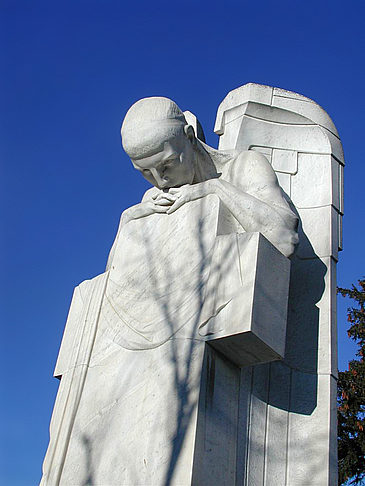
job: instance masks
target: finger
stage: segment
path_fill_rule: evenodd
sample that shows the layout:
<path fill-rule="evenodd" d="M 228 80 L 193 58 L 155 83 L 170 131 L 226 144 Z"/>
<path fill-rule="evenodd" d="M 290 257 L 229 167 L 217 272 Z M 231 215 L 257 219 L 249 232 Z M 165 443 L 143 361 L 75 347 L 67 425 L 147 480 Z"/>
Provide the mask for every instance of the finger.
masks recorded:
<path fill-rule="evenodd" d="M 166 211 L 168 215 L 174 212 L 178 209 L 183 205 L 185 201 L 183 199 L 179 199 L 174 202 L 174 204 Z"/>
<path fill-rule="evenodd" d="M 169 194 L 174 195 L 179 193 L 180 191 L 181 193 L 181 188 L 173 188 L 175 187 L 169 189 Z"/>
<path fill-rule="evenodd" d="M 154 201 L 154 205 L 157 206 L 170 206 L 172 205 L 174 201 L 165 199 L 166 200 L 162 199 Z"/>
<path fill-rule="evenodd" d="M 175 196 L 174 196 L 167 198 L 163 197 L 159 198 L 154 201 L 153 200 L 154 204 L 172 204 L 178 198 Z"/>
<path fill-rule="evenodd" d="M 172 202 L 176 200 L 176 196 L 171 194 L 165 193 L 167 194 L 160 195 L 155 201 L 167 200 L 172 201 Z"/>

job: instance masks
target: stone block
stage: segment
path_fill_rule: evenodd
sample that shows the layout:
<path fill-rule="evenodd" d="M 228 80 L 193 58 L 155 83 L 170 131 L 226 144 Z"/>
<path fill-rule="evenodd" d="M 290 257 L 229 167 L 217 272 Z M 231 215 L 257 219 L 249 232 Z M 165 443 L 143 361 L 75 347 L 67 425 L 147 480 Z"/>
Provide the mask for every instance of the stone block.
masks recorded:
<path fill-rule="evenodd" d="M 244 484 L 244 479 L 247 467 L 247 460 L 249 444 L 250 426 L 250 412 L 251 392 L 253 372 L 253 367 L 244 367 L 240 369 L 239 407 L 238 416 L 239 420 L 237 430 L 237 484 Z"/>
<path fill-rule="evenodd" d="M 250 102 L 241 106 L 247 106 L 246 111 L 246 115 L 254 118 L 261 119 L 268 121 L 290 125 L 313 125 L 313 122 L 295 112 L 282 109 L 274 106 L 270 106 L 265 104 L 261 104 L 256 102 Z"/>
<path fill-rule="evenodd" d="M 340 214 L 338 214 L 338 249 L 340 252 L 343 248 L 343 226 L 342 215 Z"/>
<path fill-rule="evenodd" d="M 248 101 L 270 105 L 271 103 L 273 88 L 267 86 L 249 83 L 229 92 L 220 104 L 218 108 L 215 126 L 214 129 L 215 133 L 222 135 L 224 132 L 225 119 L 224 118 L 225 112 L 231 109 L 248 102 Z"/>
<path fill-rule="evenodd" d="M 335 462 L 336 452 L 336 440 L 331 440 L 330 433 L 335 433 L 336 428 L 331 432 L 328 421 L 323 419 L 328 417 L 330 408 L 336 403 L 333 391 L 336 385 L 335 379 L 329 375 L 321 375 L 317 376 L 293 371 L 292 378 L 292 401 L 302 407 L 304 413 L 291 413 L 289 419 L 287 477 L 287 485 L 306 486 L 313 484 L 324 485 L 337 485 L 336 474 L 337 467 Z M 305 391 L 307 387 L 315 385 L 317 390 L 316 407 L 310 415 L 305 412 L 306 396 Z M 335 410 L 331 410 L 331 415 L 335 418 Z M 324 447 L 324 444 L 328 444 L 330 448 Z"/>
<path fill-rule="evenodd" d="M 291 193 L 291 175 L 289 174 L 284 173 L 280 172 L 277 172 L 276 174 L 279 184 L 284 192 L 290 197 Z"/>
<path fill-rule="evenodd" d="M 286 462 L 287 446 L 287 432 L 289 415 L 290 399 L 290 369 L 281 362 L 277 362 L 270 365 L 270 381 L 269 394 L 266 423 L 266 449 L 265 472 L 265 480 L 264 485 L 270 486 L 285 485 L 285 469 L 281 466 Z"/>
<path fill-rule="evenodd" d="M 340 213 L 343 214 L 344 212 L 344 168 L 343 164 L 340 164 L 339 169 L 339 180 L 340 206 Z"/>
<path fill-rule="evenodd" d="M 338 258 L 338 245 L 339 247 L 338 236 L 339 232 L 338 225 L 339 220 L 338 213 L 334 207 L 330 205 L 319 207 L 298 209 L 298 213 L 300 217 L 301 224 L 299 237 L 300 241 L 297 251 L 298 257 L 305 259 L 331 256 L 337 260 Z"/>
<path fill-rule="evenodd" d="M 299 114 L 311 121 L 327 129 L 338 137 L 338 134 L 334 124 L 326 112 L 317 104 L 311 100 L 303 96 L 280 89 L 274 88 L 272 104 L 273 106 Z"/>
<path fill-rule="evenodd" d="M 250 414 L 250 440 L 248 449 L 247 466 L 247 485 L 258 485 L 263 482 L 265 465 L 262 459 L 265 455 L 266 437 L 266 424 L 268 403 L 269 385 L 269 367 L 265 365 L 255 366 L 253 371 L 253 375 L 251 395 Z"/>
<path fill-rule="evenodd" d="M 237 235 L 240 258 L 240 269 L 242 277 L 242 286 L 228 303 L 215 315 L 208 320 L 199 330 L 200 336 L 204 336 L 208 343 L 238 366 L 243 366 L 276 360 L 284 357 L 285 347 L 287 304 L 290 269 L 290 261 L 285 257 L 259 233 Z M 266 265 L 269 260 L 271 265 Z"/>
<path fill-rule="evenodd" d="M 332 186 L 332 163 L 331 156 L 322 154 L 298 153 L 298 171 L 295 177 L 293 177 L 291 188 L 292 189 L 291 196 L 293 202 L 297 208 L 309 208 L 325 206 L 333 203 Z"/>
<path fill-rule="evenodd" d="M 315 104 L 315 102 L 309 98 L 304 96 L 304 95 L 280 88 L 275 87 L 274 89 L 273 87 L 273 96 L 278 96 L 287 98 L 304 102 L 308 102 L 312 104 Z"/>
<path fill-rule="evenodd" d="M 315 153 L 330 154 L 332 150 L 328 135 L 330 132 L 324 133 L 324 129 L 316 125 L 303 125 L 293 124 L 289 125 L 252 117 L 243 116 L 233 121 L 227 134 L 231 143 L 236 140 L 234 147 L 235 149 L 246 150 L 253 146 L 260 145 L 276 149 L 291 150 L 306 153 Z M 222 136 L 219 149 L 228 149 L 228 143 Z"/>
<path fill-rule="evenodd" d="M 272 159 L 272 166 L 275 171 L 277 171 L 291 174 L 295 174 L 297 171 L 297 159 L 298 155 L 296 151 L 288 150 L 274 149 Z"/>
<path fill-rule="evenodd" d="M 208 484 L 235 484 L 237 461 L 238 402 L 240 378 L 240 372 L 238 368 L 226 360 L 212 349 L 207 346 L 203 368 L 205 372 L 202 377 L 197 420 L 192 480 L 191 484 L 198 486 L 204 486 Z"/>

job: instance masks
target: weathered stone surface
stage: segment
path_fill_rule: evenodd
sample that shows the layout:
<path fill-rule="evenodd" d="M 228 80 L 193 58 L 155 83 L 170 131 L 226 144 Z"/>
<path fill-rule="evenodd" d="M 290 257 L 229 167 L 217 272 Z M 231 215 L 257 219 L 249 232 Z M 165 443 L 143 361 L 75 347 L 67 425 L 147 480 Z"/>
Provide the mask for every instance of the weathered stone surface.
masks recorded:
<path fill-rule="evenodd" d="M 220 149 L 237 148 L 250 148 L 264 152 L 271 162 L 283 191 L 291 198 L 300 218 L 299 245 L 292 262 L 285 359 L 282 363 L 256 366 L 241 372 L 240 415 L 242 419 L 242 440 L 245 444 L 242 451 L 244 465 L 240 472 L 243 484 L 290 485 L 326 484 L 331 486 L 337 484 L 336 443 L 336 410 L 335 379 L 337 371 L 336 308 L 336 282 L 335 267 L 338 256 L 337 250 L 342 248 L 341 221 L 343 210 L 343 154 L 340 140 L 332 121 L 320 106 L 303 96 L 276 88 L 260 87 L 260 102 L 255 95 L 250 96 L 252 85 L 247 85 L 231 92 L 218 108 L 216 132 L 220 134 Z M 266 382 L 266 391 L 257 392 L 255 380 L 261 366 L 266 372 L 260 371 L 260 386 Z M 238 115 L 230 124 L 225 123 L 234 111 Z M 266 442 L 256 436 L 264 433 Z M 293 164 L 297 153 L 297 171 Z"/>
<path fill-rule="evenodd" d="M 180 212 L 158 220 L 153 216 L 129 222 L 121 232 L 110 270 L 102 276 L 82 284 L 76 289 L 55 373 L 63 378 L 52 424 L 54 449 L 60 459 L 53 459 L 52 471 L 59 467 L 59 484 L 84 484 L 88 477 L 96 484 L 165 484 L 167 476 L 176 484 L 190 484 L 192 474 L 199 485 L 209 478 L 220 477 L 222 482 L 236 473 L 236 432 L 238 421 L 239 366 L 280 359 L 284 356 L 287 301 L 290 262 L 259 233 L 244 233 L 217 236 L 223 208 L 217 196 L 211 195 L 181 208 Z M 227 434 L 228 449 L 223 453 L 216 439 Z M 70 419 L 69 396 L 74 390 L 79 390 Z M 182 308 L 176 313 L 177 306 L 188 291 L 189 284 L 188 309 Z M 58 434 L 69 435 L 66 455 L 63 446 L 66 440 L 58 441 Z M 164 246 L 163 259 L 155 252 Z M 205 341 L 220 353 L 205 348 Z M 97 315 L 90 309 L 90 304 L 97 306 Z M 140 327 L 143 315 L 148 325 Z M 137 261 L 140 273 L 134 274 Z M 118 296 L 130 296 L 125 302 Z M 200 447 L 205 448 L 200 456 Z"/>
<path fill-rule="evenodd" d="M 290 270 L 290 262 L 265 239 L 258 233 L 236 235 L 239 251 L 240 267 L 242 278 L 242 290 L 234 296 L 218 314 L 210 318 L 206 325 L 199 328 L 199 335 L 206 335 L 209 343 L 218 351 L 240 367 L 284 358 L 285 346 L 287 311 L 287 304 Z M 224 236 L 227 244 L 231 238 Z M 221 258 L 228 252 L 222 252 Z M 226 286 L 233 289 L 233 285 Z M 266 262 L 271 262 L 269 267 Z M 219 289 L 219 284 L 214 287 Z"/>
<path fill-rule="evenodd" d="M 95 484 L 101 486 L 144 484 L 204 485 L 209 484 L 283 485 L 336 484 L 336 375 L 335 268 L 341 236 L 343 152 L 336 130 L 328 115 L 314 102 L 295 93 L 250 83 L 229 93 L 218 109 L 216 131 L 220 136 L 220 152 L 207 146 L 197 118 L 190 112 L 183 114 L 173 102 L 162 97 L 142 100 L 131 107 L 122 126 L 123 144 L 135 167 L 155 186 L 144 195 L 142 202 L 124 211 L 105 273 L 80 285 L 75 290 L 55 372 L 61 380 L 50 429 L 51 440 L 44 464 L 43 486 Z M 296 224 L 300 218 L 298 251 L 293 255 L 297 241 Z"/>

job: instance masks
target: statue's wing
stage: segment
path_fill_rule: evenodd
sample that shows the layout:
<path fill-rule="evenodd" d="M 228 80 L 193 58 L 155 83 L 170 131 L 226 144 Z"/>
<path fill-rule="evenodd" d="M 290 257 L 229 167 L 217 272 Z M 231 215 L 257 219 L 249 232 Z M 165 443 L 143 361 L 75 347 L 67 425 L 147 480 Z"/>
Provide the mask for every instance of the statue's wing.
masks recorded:
<path fill-rule="evenodd" d="M 272 87 L 249 83 L 230 92 L 224 99 L 218 109 L 214 131 L 220 136 L 219 150 L 256 150 L 266 155 L 276 173 L 283 191 L 290 197 L 300 216 L 303 227 L 318 257 L 331 256 L 337 259 L 337 251 L 342 248 L 341 221 L 343 212 L 342 183 L 344 159 L 342 147 L 337 131 L 331 119 L 321 107 L 310 99 L 296 93 Z M 302 244 L 298 256 L 308 257 L 306 249 Z M 314 221 L 321 221 L 321 235 L 319 235 Z M 331 235 L 331 241 L 323 241 L 323 232 Z"/>
<path fill-rule="evenodd" d="M 186 120 L 189 125 L 193 126 L 196 136 L 198 139 L 205 143 L 205 137 L 204 132 L 202 126 L 197 118 L 192 112 L 188 111 L 184 111 L 184 115 Z"/>
<path fill-rule="evenodd" d="M 336 262 L 341 241 L 343 150 L 335 126 L 324 110 L 311 100 L 298 94 L 266 86 L 248 84 L 230 92 L 219 106 L 215 130 L 220 137 L 219 149 L 257 150 L 266 155 L 276 173 L 282 189 L 291 200 L 300 217 L 299 246 L 292 260 L 287 326 L 285 358 L 282 362 L 245 368 L 241 370 L 240 414 L 243 418 L 241 467 L 248 484 L 337 484 L 336 414 L 337 337 L 336 332 Z"/>

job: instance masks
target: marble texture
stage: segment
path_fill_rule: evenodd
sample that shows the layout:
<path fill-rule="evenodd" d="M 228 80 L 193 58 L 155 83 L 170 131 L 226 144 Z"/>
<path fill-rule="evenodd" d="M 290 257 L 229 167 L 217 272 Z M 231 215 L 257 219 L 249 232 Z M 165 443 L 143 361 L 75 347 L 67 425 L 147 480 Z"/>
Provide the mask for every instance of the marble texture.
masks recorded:
<path fill-rule="evenodd" d="M 300 218 L 299 233 L 299 246 L 292 260 L 289 299 L 285 360 L 241 369 L 241 402 L 240 413 L 243 418 L 242 436 L 244 464 L 241 469 L 240 484 L 303 486 L 310 484 L 337 485 L 336 388 L 337 364 L 336 299 L 336 264 L 339 251 L 342 247 L 341 222 L 343 211 L 343 171 L 344 159 L 341 143 L 336 128 L 325 111 L 313 101 L 298 94 L 276 88 L 255 85 L 251 83 L 229 93 L 219 107 L 215 130 L 220 136 L 219 149 L 249 149 L 262 152 L 272 164 L 284 193 L 291 199 Z"/>
<path fill-rule="evenodd" d="M 75 291 L 55 372 L 62 380 L 52 420 L 48 470 L 50 475 L 43 477 L 44 484 L 84 484 L 88 478 L 99 485 L 165 484 L 167 480 L 175 484 L 205 484 L 208 479 L 219 478 L 223 482 L 236 474 L 236 433 L 240 366 L 282 359 L 285 348 L 287 300 L 290 268 L 290 262 L 259 233 L 247 233 L 219 235 L 219 221 L 225 209 L 217 196 L 211 195 L 183 207 L 180 213 L 158 220 L 152 216 L 129 222 L 119 235 L 123 251 L 117 246 L 110 270 L 104 274 L 81 284 Z M 173 234 L 177 243 L 165 248 L 163 260 L 154 257 L 154 246 L 160 247 L 160 237 L 167 243 Z M 233 449 L 223 454 L 216 439 L 224 433 Z M 147 313 L 143 300 L 149 303 L 149 331 L 138 327 L 141 317 Z M 191 294 L 187 294 L 188 308 L 176 306 L 188 292 L 184 274 L 189 276 Z M 136 265 L 128 251 L 129 239 L 139 266 L 139 275 L 132 275 Z M 158 296 L 136 294 L 141 287 L 161 292 Z M 161 278 L 161 272 L 168 272 L 159 285 L 152 285 L 149 279 Z M 199 448 L 209 442 L 209 454 L 200 455 Z M 211 394 L 212 379 L 216 390 L 207 403 L 203 396 Z M 195 244 L 198 257 L 194 260 L 190 254 Z M 118 295 L 131 296 L 132 301 L 123 301 Z M 186 258 L 176 261 L 176 251 Z M 206 470 L 201 477 L 203 456 Z M 146 246 L 153 252 L 146 255 Z M 220 417 L 217 429 L 216 414 Z M 227 402 L 227 395 L 234 394 Z"/>
<path fill-rule="evenodd" d="M 203 130 L 192 112 L 183 112 L 172 102 L 164 98 L 144 99 L 132 106 L 122 125 L 123 145 L 136 169 L 155 187 L 146 192 L 140 203 L 124 211 L 105 273 L 81 284 L 75 290 L 55 371 L 61 380 L 50 427 L 50 442 L 43 467 L 42 485 L 193 485 L 220 484 L 305 486 L 309 484 L 336 485 L 336 375 L 335 268 L 341 241 L 343 151 L 337 132 L 328 115 L 313 101 L 295 93 L 251 83 L 230 92 L 218 108 L 215 131 L 220 135 L 219 151 L 205 145 Z"/>

